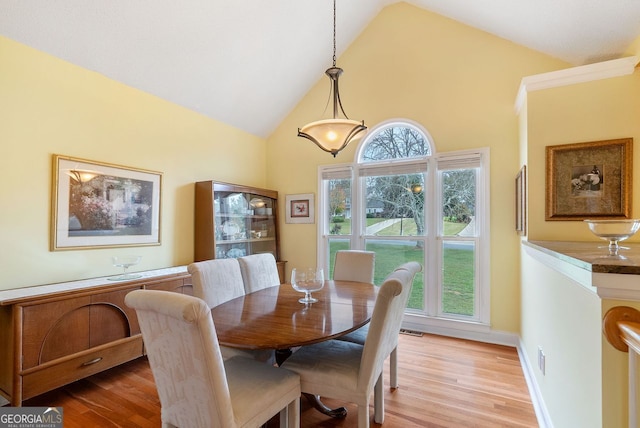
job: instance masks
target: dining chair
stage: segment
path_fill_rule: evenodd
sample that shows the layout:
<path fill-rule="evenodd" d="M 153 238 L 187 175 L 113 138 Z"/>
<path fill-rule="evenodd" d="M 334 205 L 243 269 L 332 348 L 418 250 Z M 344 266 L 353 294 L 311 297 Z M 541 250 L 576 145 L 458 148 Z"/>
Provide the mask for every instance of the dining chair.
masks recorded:
<path fill-rule="evenodd" d="M 421 268 L 420 264 L 414 262 L 401 269 L 397 269 L 386 278 L 379 290 L 370 323 L 370 327 L 364 346 L 346 341 L 332 340 L 302 347 L 282 364 L 282 367 L 300 374 L 302 392 L 306 393 L 356 403 L 358 407 L 358 428 L 368 428 L 370 423 L 369 408 L 371 392 L 374 391 L 374 419 L 376 423 L 384 423 L 383 366 L 385 360 L 396 346 L 398 333 L 404 312 L 406 296 L 410 291 L 414 276 Z"/>
<path fill-rule="evenodd" d="M 187 270 L 192 275 L 193 291 L 194 296 L 204 300 L 210 309 L 235 298 L 243 296 L 245 292 L 244 284 L 238 260 L 233 258 L 227 259 L 217 259 L 195 262 L 188 265 Z M 275 352 L 271 350 L 244 350 L 221 346 L 221 350 L 224 360 L 237 355 L 249 357 L 270 364 L 275 364 Z"/>
<path fill-rule="evenodd" d="M 368 277 L 368 268 L 365 262 L 364 256 L 354 256 L 342 254 L 340 258 L 341 269 L 337 272 L 341 273 L 349 269 L 343 269 L 342 266 L 348 266 L 348 263 L 353 263 L 357 265 L 359 260 L 359 268 L 360 276 L 351 275 L 351 277 L 360 278 L 351 280 L 366 282 L 373 282 L 373 272 L 371 274 L 371 281 L 366 281 Z M 397 373 L 398 363 L 398 341 L 396 337 L 396 345 L 390 355 L 389 359 L 390 371 L 390 387 L 394 389 L 398 387 L 398 377 Z M 352 332 L 337 338 L 337 340 L 341 340 L 364 345 L 369 329 L 369 324 L 368 324 Z M 355 250 L 341 250 L 336 253 L 336 257 L 334 265 L 334 279 L 343 279 L 335 277 L 336 267 L 339 259 L 337 254 L 343 251 L 347 253 L 358 252 Z M 408 262 L 395 269 L 407 269 Z M 405 308 L 411 293 L 406 293 L 407 301 L 404 302 Z M 373 266 L 374 261 L 374 257 L 371 261 Z"/>
<path fill-rule="evenodd" d="M 237 297 L 243 296 L 245 293 L 242 276 L 239 263 L 236 259 L 228 258 L 230 259 L 217 259 L 191 263 L 187 268 L 192 277 L 194 295 L 204 300 L 210 308 L 212 308 Z"/>
<path fill-rule="evenodd" d="M 246 293 L 254 292 L 266 288 L 280 285 L 280 279 L 275 258 L 271 253 L 261 253 L 238 258 Z"/>
<path fill-rule="evenodd" d="M 353 250 L 338 250 L 335 255 L 334 262 L 333 279 L 338 280 L 364 282 L 373 284 L 374 280 L 375 260 L 375 252 L 371 251 Z"/>
<path fill-rule="evenodd" d="M 299 399 L 301 392 L 298 375 L 287 370 L 271 366 L 246 358 L 237 356 L 223 361 L 216 335 L 215 326 L 206 302 L 196 297 L 166 291 L 148 290 L 136 290 L 126 294 L 125 303 L 136 310 L 146 351 L 161 403 L 161 418 L 163 427 L 259 427 L 280 412 L 281 426 L 299 427 Z"/>

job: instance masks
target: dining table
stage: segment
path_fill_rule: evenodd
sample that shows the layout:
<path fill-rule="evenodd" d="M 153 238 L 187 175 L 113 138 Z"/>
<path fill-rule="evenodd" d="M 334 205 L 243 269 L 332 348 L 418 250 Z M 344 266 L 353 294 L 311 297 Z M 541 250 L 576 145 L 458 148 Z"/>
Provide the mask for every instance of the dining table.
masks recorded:
<path fill-rule="evenodd" d="M 281 364 L 296 348 L 340 337 L 367 324 L 371 318 L 378 290 L 373 284 L 353 281 L 325 280 L 323 288 L 312 295 L 319 301 L 309 304 L 300 303 L 299 299 L 304 296 L 287 283 L 243 295 L 212 308 L 211 312 L 214 322 L 219 344 L 228 347 L 249 350 L 274 349 L 276 354 L 276 364 Z M 313 406 L 320 411 L 330 416 L 340 418 L 346 416 L 346 408 L 331 409 L 324 405 L 318 397 L 305 394 Z"/>

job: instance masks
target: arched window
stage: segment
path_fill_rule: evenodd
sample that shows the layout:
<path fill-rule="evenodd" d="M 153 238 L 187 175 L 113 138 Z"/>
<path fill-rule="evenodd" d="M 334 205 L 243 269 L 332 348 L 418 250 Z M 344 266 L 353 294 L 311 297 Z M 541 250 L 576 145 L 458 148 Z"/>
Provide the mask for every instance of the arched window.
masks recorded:
<path fill-rule="evenodd" d="M 372 128 L 357 149 L 354 164 L 320 167 L 321 180 L 319 204 L 320 214 L 318 263 L 332 273 L 335 252 L 341 249 L 362 249 L 376 252 L 375 283 L 379 285 L 396 266 L 409 261 L 418 261 L 425 269 L 416 277 L 407 309 L 408 320 L 415 314 L 417 322 L 427 322 L 435 318 L 489 324 L 488 251 L 479 251 L 487 247 L 488 215 L 488 149 L 482 149 L 436 154 L 434 142 L 425 128 L 409 120 L 392 120 Z"/>
<path fill-rule="evenodd" d="M 359 163 L 375 161 L 419 158 L 432 155 L 432 151 L 430 137 L 426 131 L 415 125 L 409 123 L 395 122 L 381 125 L 371 131 L 361 144 L 359 159 Z"/>

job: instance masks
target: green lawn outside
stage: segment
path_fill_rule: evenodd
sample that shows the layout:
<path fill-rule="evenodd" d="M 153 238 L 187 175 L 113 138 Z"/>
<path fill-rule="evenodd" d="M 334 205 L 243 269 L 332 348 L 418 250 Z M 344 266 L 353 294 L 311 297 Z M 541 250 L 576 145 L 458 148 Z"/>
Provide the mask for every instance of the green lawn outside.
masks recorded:
<path fill-rule="evenodd" d="M 469 250 L 451 249 L 445 249 L 443 267 L 443 310 L 447 313 L 472 316 L 474 308 L 474 252 Z M 383 242 L 368 245 L 367 250 L 376 252 L 375 284 L 380 285 L 388 275 L 398 266 L 409 261 L 416 261 L 422 265 L 424 264 L 423 249 L 412 245 L 400 245 Z M 423 275 L 418 275 L 415 279 L 407 307 L 414 309 L 423 309 L 424 295 Z M 342 249 L 348 249 L 348 242 L 333 242 L 330 249 L 330 275 L 333 276 L 333 261 L 335 257 L 335 252 Z M 464 228 L 464 223 L 445 223 L 444 228 L 446 234 L 454 235 Z M 413 223 L 413 229 L 415 234 L 415 223 L 408 219 L 405 224 L 403 221 L 403 230 L 405 237 L 408 233 L 407 224 Z M 398 233 L 390 233 L 385 229 L 385 236 L 400 234 Z M 399 225 L 395 224 L 387 229 L 397 228 L 399 232 Z M 374 222 L 381 221 L 381 219 L 366 219 Z"/>

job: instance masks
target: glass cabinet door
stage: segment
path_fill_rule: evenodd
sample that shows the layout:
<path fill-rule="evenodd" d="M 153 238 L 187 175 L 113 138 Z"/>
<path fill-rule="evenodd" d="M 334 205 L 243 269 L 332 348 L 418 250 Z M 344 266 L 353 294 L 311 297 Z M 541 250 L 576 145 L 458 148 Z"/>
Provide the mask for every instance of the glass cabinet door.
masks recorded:
<path fill-rule="evenodd" d="M 277 257 L 274 205 L 274 199 L 251 193 L 228 192 L 216 192 L 214 197 L 216 258 L 235 258 L 258 253 L 270 253 Z"/>
<path fill-rule="evenodd" d="M 282 270 L 284 261 L 279 260 L 278 203 L 278 191 L 214 181 L 202 181 L 195 184 L 195 200 L 194 261 L 199 261 L 220 258 L 234 258 L 261 253 L 272 253 Z"/>

